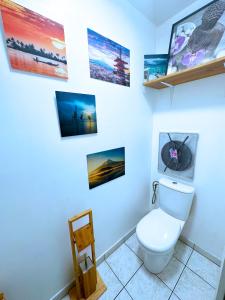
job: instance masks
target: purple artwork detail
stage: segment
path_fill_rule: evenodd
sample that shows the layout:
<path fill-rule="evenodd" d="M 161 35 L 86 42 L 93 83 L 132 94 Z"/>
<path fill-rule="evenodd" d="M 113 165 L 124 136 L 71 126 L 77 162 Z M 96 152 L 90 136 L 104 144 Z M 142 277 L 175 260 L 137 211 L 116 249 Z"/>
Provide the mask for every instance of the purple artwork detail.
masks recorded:
<path fill-rule="evenodd" d="M 181 50 L 186 39 L 184 36 L 179 36 L 177 37 L 176 37 L 172 48 L 171 51 L 173 55 L 175 55 L 181 51 L 179 50 Z"/>
<path fill-rule="evenodd" d="M 188 52 L 188 53 L 184 55 L 182 59 L 182 63 L 184 66 L 191 67 L 195 66 L 201 63 L 201 61 L 205 58 L 205 54 L 206 54 L 205 50 L 202 49 L 200 50 L 195 53 Z"/>
<path fill-rule="evenodd" d="M 168 150 L 170 151 L 170 158 L 172 159 L 173 158 L 178 159 L 178 154 L 177 149 L 170 148 L 172 149 Z"/>

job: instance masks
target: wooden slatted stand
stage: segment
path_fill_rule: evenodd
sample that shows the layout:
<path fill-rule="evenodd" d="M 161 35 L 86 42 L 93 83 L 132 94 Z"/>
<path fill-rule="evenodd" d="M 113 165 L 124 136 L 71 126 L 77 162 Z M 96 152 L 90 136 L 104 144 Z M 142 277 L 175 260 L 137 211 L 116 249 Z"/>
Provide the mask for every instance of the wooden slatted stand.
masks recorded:
<path fill-rule="evenodd" d="M 105 291 L 106 287 L 96 269 L 95 245 L 93 225 L 92 210 L 88 210 L 68 220 L 69 226 L 70 236 L 72 253 L 74 270 L 75 276 L 75 286 L 69 293 L 71 300 L 78 300 L 82 299 L 95 300 L 99 298 Z M 88 216 L 89 220 L 88 224 L 87 224 L 76 230 L 74 230 L 75 222 Z M 81 251 L 82 252 L 90 246 L 91 248 L 91 258 L 84 255 L 80 255 Z"/>
<path fill-rule="evenodd" d="M 4 295 L 1 291 L 0 294 L 0 300 L 4 300 L 5 298 L 4 299 Z"/>

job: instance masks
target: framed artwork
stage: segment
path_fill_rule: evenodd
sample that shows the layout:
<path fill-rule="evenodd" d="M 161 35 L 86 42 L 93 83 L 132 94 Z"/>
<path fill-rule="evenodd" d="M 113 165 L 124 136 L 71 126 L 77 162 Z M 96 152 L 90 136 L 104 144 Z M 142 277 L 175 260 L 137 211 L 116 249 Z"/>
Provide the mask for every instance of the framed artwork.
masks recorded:
<path fill-rule="evenodd" d="M 167 74 L 181 71 L 211 61 L 211 60 L 225 56 L 225 0 L 217 0 L 210 3 L 188 16 L 174 24 L 172 30 L 169 51 L 169 60 Z"/>
<path fill-rule="evenodd" d="M 158 168 L 159 172 L 167 175 L 173 177 L 177 177 L 185 179 L 192 180 L 194 176 L 195 161 L 197 148 L 198 134 L 194 133 L 172 133 L 166 132 L 168 133 L 160 133 L 159 138 Z"/>
<path fill-rule="evenodd" d="M 44 75 L 67 79 L 68 78 L 67 67 L 66 50 L 64 34 L 64 29 L 62 25 L 55 22 L 24 7 L 9 0 L 2 0 L 0 6 L 8 55 L 12 69 L 36 73 Z"/>
<path fill-rule="evenodd" d="M 90 77 L 92 78 L 101 80 L 130 87 L 130 50 L 107 38 L 101 35 L 90 29 L 87 29 L 88 35 L 89 59 L 90 73 Z"/>
<path fill-rule="evenodd" d="M 158 54 L 154 55 L 144 55 L 144 81 L 147 82 L 147 81 L 156 79 L 165 75 L 166 75 L 168 63 L 168 54 Z"/>
<path fill-rule="evenodd" d="M 123 147 L 121 148 L 120 148 L 109 150 L 88 155 L 87 156 L 88 177 L 89 183 L 89 188 L 91 189 L 124 175 L 125 175 L 125 148 Z"/>
<path fill-rule="evenodd" d="M 56 99 L 59 119 L 61 134 L 62 137 L 66 137 L 71 136 L 87 134 L 97 133 L 97 125 L 96 108 L 95 95 L 90 95 L 75 93 L 70 93 L 66 92 L 56 91 Z"/>

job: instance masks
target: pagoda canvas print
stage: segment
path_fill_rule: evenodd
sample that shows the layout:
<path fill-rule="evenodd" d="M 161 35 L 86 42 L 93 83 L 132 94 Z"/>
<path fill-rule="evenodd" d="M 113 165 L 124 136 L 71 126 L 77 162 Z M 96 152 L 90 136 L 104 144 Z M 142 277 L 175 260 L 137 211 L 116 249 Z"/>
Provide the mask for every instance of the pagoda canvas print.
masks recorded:
<path fill-rule="evenodd" d="M 89 184 L 89 188 L 91 189 L 103 184 L 107 182 L 115 179 L 121 176 L 125 175 L 125 148 L 124 147 L 100 152 L 88 155 L 87 156 L 88 174 Z"/>
<path fill-rule="evenodd" d="M 107 38 L 101 35 L 90 29 L 88 29 L 89 58 L 90 72 L 90 77 L 92 78 L 101 80 L 130 87 L 130 50 Z"/>
<path fill-rule="evenodd" d="M 0 6 L 2 17 L 8 56 L 13 69 L 29 72 L 66 79 L 68 79 L 65 41 L 64 36 L 64 29 L 62 25 L 51 20 L 11 1 L 7 0 L 0 1 Z"/>

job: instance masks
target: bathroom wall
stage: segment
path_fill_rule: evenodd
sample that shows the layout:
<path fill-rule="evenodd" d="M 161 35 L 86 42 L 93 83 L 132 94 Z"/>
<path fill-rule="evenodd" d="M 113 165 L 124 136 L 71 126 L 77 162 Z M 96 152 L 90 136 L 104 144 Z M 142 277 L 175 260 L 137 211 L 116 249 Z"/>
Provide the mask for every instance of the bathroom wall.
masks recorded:
<path fill-rule="evenodd" d="M 193 242 L 214 256 L 220 259 L 225 245 L 225 236 L 224 234 L 225 222 L 224 214 L 225 210 L 225 203 L 224 199 L 225 191 L 224 179 L 225 161 L 224 157 L 225 149 L 224 128 L 225 130 L 225 89 L 224 85 L 225 75 L 217 76 L 177 86 L 173 90 L 167 89 L 160 91 L 156 91 L 153 103 L 153 140 L 151 170 L 152 170 L 152 180 L 159 178 L 162 175 L 157 172 L 158 152 L 158 139 L 160 131 L 183 132 L 195 132 L 199 133 L 199 138 L 195 174 L 194 179 L 192 183 L 196 190 L 196 197 L 194 201 L 190 218 L 185 227 L 183 233 L 184 237 Z M 196 1 L 195 3 L 180 13 L 157 28 L 156 35 L 156 53 L 167 53 L 168 49 L 172 24 L 204 5 L 210 1 Z"/>
<path fill-rule="evenodd" d="M 69 75 L 69 82 L 43 76 L 10 70 L 3 37 L 2 24 L 0 24 L 0 80 L 1 84 L 0 103 L 0 176 L 1 180 L 0 197 L 0 286 L 9 300 L 47 300 L 71 281 L 73 277 L 67 219 L 85 209 L 93 208 L 97 256 L 99 256 L 136 225 L 138 221 L 149 209 L 150 158 L 152 117 L 151 105 L 152 91 L 143 88 L 143 54 L 154 52 L 155 31 L 153 25 L 125 1 L 113 0 L 48 0 L 44 1 L 34 0 L 17 0 L 17 2 L 64 25 L 66 38 Z M 131 88 L 91 79 L 89 75 L 87 34 L 88 27 L 130 49 L 131 53 Z M 61 139 L 60 135 L 54 94 L 55 90 L 96 94 L 98 134 Z M 92 190 L 88 189 L 86 154 L 101 151 L 126 146 L 126 175 Z"/>

